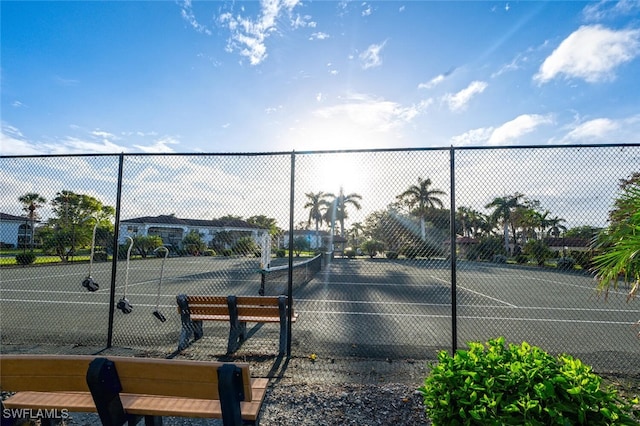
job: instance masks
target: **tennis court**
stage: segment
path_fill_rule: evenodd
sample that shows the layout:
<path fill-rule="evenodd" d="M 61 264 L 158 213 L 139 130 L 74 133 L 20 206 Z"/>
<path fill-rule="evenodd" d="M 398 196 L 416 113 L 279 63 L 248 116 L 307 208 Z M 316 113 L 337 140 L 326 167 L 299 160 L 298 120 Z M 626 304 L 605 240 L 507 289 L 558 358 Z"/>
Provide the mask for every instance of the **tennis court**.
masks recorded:
<path fill-rule="evenodd" d="M 309 283 L 294 287 L 294 309 L 301 315 L 293 327 L 292 353 L 304 356 L 313 353 L 326 357 L 433 358 L 438 350 L 452 348 L 451 270 L 444 260 L 333 259 Z M 458 344 L 504 336 L 511 342 L 527 341 L 552 352 L 567 352 L 594 362 L 603 357 L 637 363 L 638 343 L 634 326 L 640 315 L 637 304 L 627 303 L 624 290 L 611 294 L 607 302 L 596 296 L 594 279 L 583 274 L 558 272 L 533 268 L 460 261 L 456 273 L 456 304 Z M 158 291 L 162 258 L 131 261 L 127 283 L 124 261 L 118 265 L 115 302 L 125 295 L 134 308 L 130 314 L 114 310 L 113 345 L 143 348 L 168 354 L 175 349 L 180 326 L 175 300 L 176 294 L 257 295 L 261 284 L 259 260 L 254 258 L 189 257 L 166 259 L 161 287 Z M 93 265 L 93 276 L 101 288 L 91 294 L 80 285 L 87 272 L 86 264 L 3 269 L 0 299 L 3 344 L 46 343 L 64 345 L 100 346 L 106 343 L 108 327 L 111 273 L 111 263 Z M 256 326 L 254 334 L 240 350 L 246 353 L 276 353 L 278 326 Z M 187 350 L 223 354 L 226 347 L 227 324 L 205 324 L 205 338 Z M 157 309 L 166 316 L 167 322 L 160 322 L 152 314 Z"/>

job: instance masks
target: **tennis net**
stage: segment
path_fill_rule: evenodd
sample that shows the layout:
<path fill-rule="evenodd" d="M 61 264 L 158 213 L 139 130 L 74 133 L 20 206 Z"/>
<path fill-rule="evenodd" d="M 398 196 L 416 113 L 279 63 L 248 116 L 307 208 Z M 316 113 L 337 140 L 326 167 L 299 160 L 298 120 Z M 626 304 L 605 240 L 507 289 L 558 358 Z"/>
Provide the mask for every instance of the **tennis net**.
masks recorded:
<path fill-rule="evenodd" d="M 266 268 L 261 269 L 261 284 L 259 292 L 260 295 L 288 295 L 288 281 L 289 269 L 288 265 L 274 267 Z M 320 254 L 311 259 L 293 264 L 292 273 L 292 286 L 293 290 L 311 281 L 317 273 L 321 270 L 322 264 L 322 255 Z"/>

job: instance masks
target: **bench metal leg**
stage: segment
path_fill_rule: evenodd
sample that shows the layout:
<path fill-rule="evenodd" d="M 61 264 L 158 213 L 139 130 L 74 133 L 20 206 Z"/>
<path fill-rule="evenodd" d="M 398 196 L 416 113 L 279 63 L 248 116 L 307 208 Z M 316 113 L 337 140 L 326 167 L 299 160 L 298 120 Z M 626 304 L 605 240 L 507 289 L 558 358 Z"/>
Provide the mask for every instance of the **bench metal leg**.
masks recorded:
<path fill-rule="evenodd" d="M 223 422 L 224 426 L 239 426 L 243 424 L 241 413 L 241 408 L 240 403 L 244 398 L 242 375 L 242 370 L 233 364 L 225 364 L 218 368 L 218 388 Z"/>
<path fill-rule="evenodd" d="M 86 381 L 97 409 L 101 421 L 103 425 L 116 426 L 120 426 L 129 420 L 124 410 L 119 393 L 123 390 L 115 366 L 113 362 L 105 358 L 95 358 L 89 365 L 86 377 Z"/>
<path fill-rule="evenodd" d="M 237 297 L 232 295 L 227 297 L 228 308 L 229 312 L 230 328 L 228 341 L 227 354 L 231 354 L 237 351 L 242 343 L 246 340 L 247 334 L 247 327 L 246 322 L 240 322 L 239 319 L 237 304 Z"/>
<path fill-rule="evenodd" d="M 280 320 L 280 328 L 279 351 L 279 356 L 285 353 L 287 349 L 288 337 L 288 318 L 286 302 L 287 303 L 285 296 L 280 296 L 278 299 L 278 304 Z"/>
<path fill-rule="evenodd" d="M 190 343 L 191 336 L 194 335 L 194 341 L 203 337 L 203 326 L 202 321 L 191 321 L 190 312 L 187 297 L 184 293 L 177 296 L 177 301 L 180 311 L 182 326 L 178 344 L 178 351 L 184 350 Z"/>

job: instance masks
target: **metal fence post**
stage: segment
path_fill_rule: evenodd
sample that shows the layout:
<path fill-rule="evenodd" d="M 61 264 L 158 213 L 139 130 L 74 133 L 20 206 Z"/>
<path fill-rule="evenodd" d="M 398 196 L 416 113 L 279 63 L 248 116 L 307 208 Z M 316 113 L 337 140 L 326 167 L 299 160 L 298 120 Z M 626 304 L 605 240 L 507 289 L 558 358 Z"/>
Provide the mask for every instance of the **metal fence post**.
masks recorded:
<path fill-rule="evenodd" d="M 450 254 L 451 276 L 451 298 L 452 344 L 452 356 L 457 351 L 457 315 L 456 264 L 456 232 L 455 213 L 456 209 L 455 194 L 455 148 L 451 146 L 450 151 L 450 234 Z"/>
<path fill-rule="evenodd" d="M 291 154 L 290 183 L 290 200 L 289 223 L 289 245 L 288 268 L 288 296 L 287 301 L 288 305 L 287 338 L 287 350 L 286 348 L 287 357 L 291 356 L 292 324 L 293 300 L 293 263 L 294 223 L 295 172 L 295 150 Z"/>
<path fill-rule="evenodd" d="M 113 328 L 115 304 L 116 284 L 118 253 L 119 246 L 118 242 L 119 238 L 119 228 L 121 207 L 124 155 L 122 152 L 119 156 L 117 191 L 115 213 L 115 218 L 113 242 L 113 250 L 112 265 L 109 308 L 107 346 L 108 349 L 112 346 L 113 334 Z"/>

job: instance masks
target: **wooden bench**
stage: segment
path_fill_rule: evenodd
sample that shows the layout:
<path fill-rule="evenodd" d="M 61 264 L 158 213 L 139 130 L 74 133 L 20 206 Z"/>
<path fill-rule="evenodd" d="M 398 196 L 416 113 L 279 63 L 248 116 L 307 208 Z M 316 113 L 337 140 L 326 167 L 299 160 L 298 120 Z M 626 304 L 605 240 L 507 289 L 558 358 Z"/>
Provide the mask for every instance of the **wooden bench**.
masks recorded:
<path fill-rule="evenodd" d="M 148 358 L 47 355 L 0 355 L 0 387 L 1 391 L 18 392 L 3 401 L 3 413 L 21 413 L 20 409 L 41 410 L 51 410 L 47 413 L 97 412 L 103 425 L 135 424 L 144 417 L 145 425 L 161 425 L 163 416 L 210 418 L 221 418 L 225 426 L 248 424 L 258 426 L 261 407 L 269 380 L 262 378 L 251 378 L 248 364 Z"/>
<path fill-rule="evenodd" d="M 271 323 L 280 323 L 279 354 L 283 354 L 287 349 L 287 343 L 289 318 L 294 323 L 298 317 L 294 314 L 288 316 L 287 296 L 188 296 L 180 293 L 177 297 L 178 311 L 181 316 L 182 327 L 178 344 L 178 351 L 185 349 L 190 343 L 191 335 L 197 340 L 203 337 L 203 321 L 229 321 L 230 327 L 227 349 L 228 354 L 234 353 L 247 338 L 246 322 Z"/>

